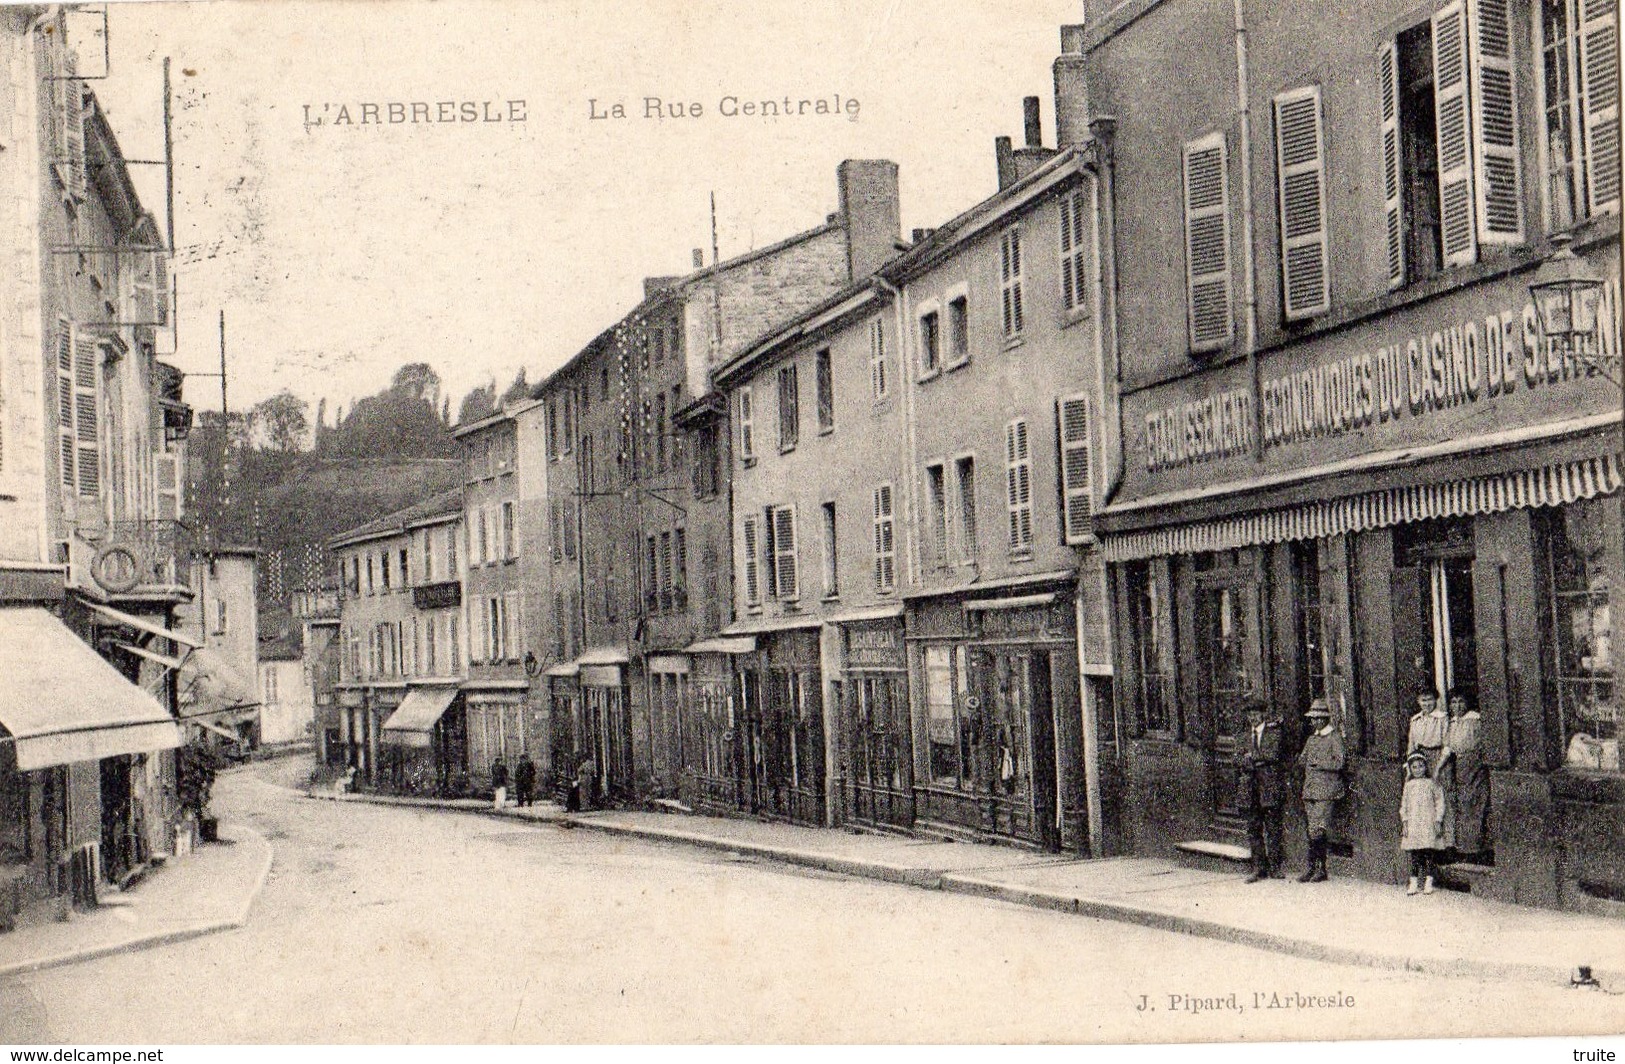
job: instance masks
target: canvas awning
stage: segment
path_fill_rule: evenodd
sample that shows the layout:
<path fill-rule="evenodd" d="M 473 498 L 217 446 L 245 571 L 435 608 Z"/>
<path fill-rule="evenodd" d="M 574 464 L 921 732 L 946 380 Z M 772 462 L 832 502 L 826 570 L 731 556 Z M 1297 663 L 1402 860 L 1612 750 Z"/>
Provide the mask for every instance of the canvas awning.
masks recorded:
<path fill-rule="evenodd" d="M 124 755 L 174 749 L 181 744 L 180 729 L 161 703 L 127 679 L 54 616 L 40 608 L 0 609 L 0 674 L 8 682 L 0 700 L 0 721 L 14 742 L 18 770 L 27 771 Z"/>
<path fill-rule="evenodd" d="M 191 637 L 165 627 L 157 621 L 131 614 L 106 605 L 86 601 L 87 606 L 102 618 L 153 636 L 171 640 L 181 645 L 196 649 L 202 647 L 202 643 Z"/>
<path fill-rule="evenodd" d="M 431 745 L 431 734 L 436 724 L 458 694 L 457 686 L 411 687 L 400 704 L 383 725 L 381 739 L 385 743 L 400 746 L 427 748 Z"/>
<path fill-rule="evenodd" d="M 700 640 L 688 646 L 684 651 L 690 654 L 710 653 L 714 654 L 735 655 L 751 653 L 756 650 L 756 639 L 752 636 L 739 636 L 727 637 L 723 636 Z"/>

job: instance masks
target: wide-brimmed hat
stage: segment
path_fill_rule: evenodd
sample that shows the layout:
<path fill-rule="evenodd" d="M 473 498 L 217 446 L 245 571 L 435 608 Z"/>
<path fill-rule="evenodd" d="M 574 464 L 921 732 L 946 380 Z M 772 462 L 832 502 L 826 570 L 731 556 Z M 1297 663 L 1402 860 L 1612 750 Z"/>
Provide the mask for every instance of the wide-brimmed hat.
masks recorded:
<path fill-rule="evenodd" d="M 1320 717 L 1329 719 L 1331 715 L 1328 701 L 1324 698 L 1315 698 L 1304 716 L 1312 718 Z"/>

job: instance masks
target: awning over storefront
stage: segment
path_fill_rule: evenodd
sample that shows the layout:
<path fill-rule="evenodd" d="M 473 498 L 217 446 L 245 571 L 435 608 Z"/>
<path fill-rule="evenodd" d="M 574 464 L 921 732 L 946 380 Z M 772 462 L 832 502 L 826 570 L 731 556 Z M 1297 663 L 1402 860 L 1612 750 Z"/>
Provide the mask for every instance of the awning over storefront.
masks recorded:
<path fill-rule="evenodd" d="M 721 635 L 725 636 L 761 634 L 802 629 L 811 629 L 822 627 L 822 619 L 814 617 L 769 617 L 765 618 L 751 618 L 735 622 L 723 628 Z"/>
<path fill-rule="evenodd" d="M 173 749 L 181 744 L 180 731 L 162 704 L 127 679 L 44 608 L 0 609 L 0 673 L 16 696 L 0 701 L 0 721 L 14 742 L 18 769 L 26 771 L 123 755 Z"/>
<path fill-rule="evenodd" d="M 1618 459 L 1611 454 L 1483 477 L 1390 489 L 1227 518 L 1102 536 L 1103 554 L 1108 561 L 1117 562 L 1153 557 L 1224 550 L 1269 543 L 1313 539 L 1385 527 L 1413 521 L 1494 513 L 1514 509 L 1560 505 L 1617 492 L 1623 482 Z"/>
<path fill-rule="evenodd" d="M 380 741 L 393 745 L 426 748 L 431 745 L 431 732 L 459 692 L 457 686 L 415 687 L 409 689 L 399 706 L 384 723 Z"/>
<path fill-rule="evenodd" d="M 1058 596 L 1053 592 L 966 601 L 962 606 L 966 612 L 983 612 L 1033 608 L 1047 606 L 1053 603 Z"/>
<path fill-rule="evenodd" d="M 577 676 L 579 669 L 578 664 L 573 660 L 553 665 L 545 670 L 545 675 L 556 678 L 565 678 Z"/>
<path fill-rule="evenodd" d="M 716 637 L 698 641 L 685 648 L 685 652 L 691 654 L 714 654 L 737 655 L 755 652 L 756 640 L 751 636 L 734 636 L 732 637 Z"/>
<path fill-rule="evenodd" d="M 154 620 L 127 613 L 107 605 L 90 602 L 86 602 L 87 607 L 106 620 L 135 629 L 149 635 L 171 640 L 179 644 L 192 648 L 200 648 L 204 645 L 192 637 L 167 628 Z"/>
<path fill-rule="evenodd" d="M 588 649 L 576 659 L 576 665 L 581 666 L 612 665 L 629 663 L 629 655 L 627 649 L 622 646 L 602 646 Z"/>
<path fill-rule="evenodd" d="M 685 653 L 650 653 L 646 660 L 646 670 L 651 673 L 674 674 L 687 674 L 690 670 L 690 659 Z"/>

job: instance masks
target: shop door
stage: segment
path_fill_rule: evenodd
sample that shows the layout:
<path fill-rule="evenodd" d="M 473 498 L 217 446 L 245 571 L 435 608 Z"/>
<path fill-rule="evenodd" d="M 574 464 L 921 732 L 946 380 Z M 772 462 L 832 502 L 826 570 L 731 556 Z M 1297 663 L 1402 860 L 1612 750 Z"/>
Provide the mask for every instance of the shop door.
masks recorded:
<path fill-rule="evenodd" d="M 763 695 L 762 673 L 755 669 L 742 669 L 738 675 L 738 711 L 734 745 L 735 779 L 737 784 L 735 805 L 739 810 L 755 814 L 763 812 L 766 804 L 766 756 L 764 748 Z"/>
<path fill-rule="evenodd" d="M 1406 737 L 1408 717 L 1417 711 L 1417 697 L 1426 690 L 1444 694 L 1456 689 L 1467 696 L 1470 705 L 1478 705 L 1476 647 L 1472 558 L 1459 555 L 1418 559 L 1420 564 L 1397 568 L 1392 575 L 1399 733 L 1402 740 Z"/>
<path fill-rule="evenodd" d="M 850 797 L 853 819 L 884 825 L 907 827 L 913 822 L 910 736 L 900 676 L 883 673 L 854 673 L 844 686 L 848 732 L 848 748 L 851 752 Z"/>
<path fill-rule="evenodd" d="M 590 773 L 583 782 L 582 802 L 584 806 L 595 805 L 605 797 L 606 790 L 607 766 L 609 762 L 606 738 L 604 702 L 605 688 L 583 687 L 582 692 L 582 732 L 581 736 L 583 755 L 591 758 L 594 764 Z"/>
<path fill-rule="evenodd" d="M 621 687 L 601 688 L 604 705 L 603 725 L 605 729 L 605 746 L 608 769 L 606 783 L 611 797 L 621 802 L 635 798 L 635 782 L 631 722 L 625 689 Z"/>
<path fill-rule="evenodd" d="M 1055 824 L 1056 792 L 1053 709 L 1049 681 L 1049 652 L 1007 647 L 974 647 L 969 651 L 971 689 L 980 706 L 986 707 L 982 749 L 983 779 L 988 780 L 984 827 L 993 834 L 1022 838 L 1054 849 L 1059 839 Z"/>
<path fill-rule="evenodd" d="M 1236 757 L 1247 723 L 1243 707 L 1248 697 L 1263 696 L 1262 661 L 1260 652 L 1257 584 L 1249 578 L 1234 573 L 1203 577 L 1197 584 L 1195 599 L 1198 662 L 1199 726 L 1206 739 L 1207 770 L 1213 825 L 1220 833 L 1244 833 L 1245 813 Z"/>
<path fill-rule="evenodd" d="M 102 870 L 108 880 L 116 882 L 140 860 L 134 826 L 133 797 L 131 783 L 130 758 L 122 756 L 103 758 L 100 762 L 101 823 Z"/>

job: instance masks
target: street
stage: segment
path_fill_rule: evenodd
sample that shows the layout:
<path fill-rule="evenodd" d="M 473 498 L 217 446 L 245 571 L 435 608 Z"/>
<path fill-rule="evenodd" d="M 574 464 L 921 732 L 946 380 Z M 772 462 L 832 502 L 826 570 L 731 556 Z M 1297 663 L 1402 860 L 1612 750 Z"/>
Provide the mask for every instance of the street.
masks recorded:
<path fill-rule="evenodd" d="M 1625 998 L 1593 991 L 1415 976 L 1320 964 L 1212 941 L 1111 923 L 548 826 L 509 825 L 457 813 L 311 801 L 296 793 L 306 762 L 282 760 L 229 773 L 216 786 L 216 809 L 267 834 L 276 850 L 274 868 L 246 929 L 0 982 L 0 1042 L 116 1043 L 721 1041 L 1096 1042 L 1468 1036 L 1531 1030 L 1579 1035 L 1625 1030 Z M 1258 1001 L 1312 994 L 1319 1007 L 1258 1008 Z"/>

